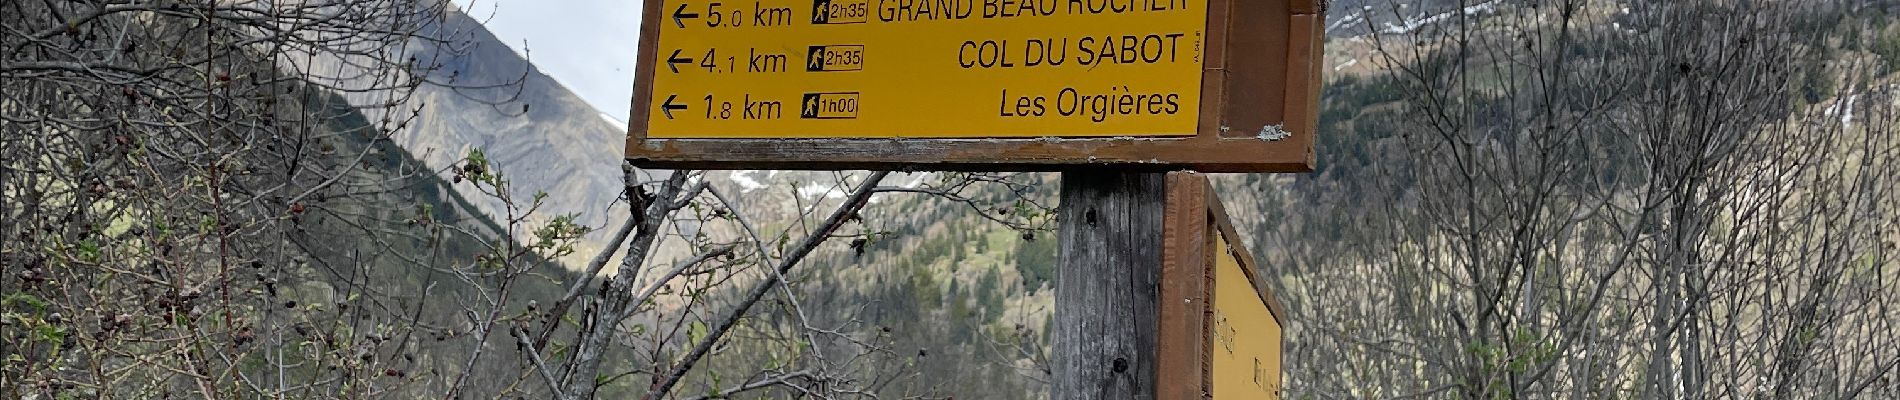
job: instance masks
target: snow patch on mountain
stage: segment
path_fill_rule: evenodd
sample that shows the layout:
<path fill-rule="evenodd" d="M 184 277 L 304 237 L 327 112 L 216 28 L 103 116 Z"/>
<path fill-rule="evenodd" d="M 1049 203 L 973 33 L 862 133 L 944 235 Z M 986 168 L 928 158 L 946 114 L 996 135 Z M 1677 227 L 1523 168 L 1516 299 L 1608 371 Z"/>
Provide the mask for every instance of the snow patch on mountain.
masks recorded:
<path fill-rule="evenodd" d="M 740 186 L 742 194 L 751 192 L 758 189 L 766 188 L 767 185 L 752 176 L 761 171 L 753 170 L 742 170 L 729 173 L 729 180 Z M 767 179 L 776 174 L 774 171 L 772 174 L 768 175 Z"/>
<path fill-rule="evenodd" d="M 624 122 L 605 112 L 602 112 L 598 114 L 604 121 L 624 132 L 628 129 L 628 125 Z"/>
<path fill-rule="evenodd" d="M 1458 11 L 1451 11 L 1429 16 L 1408 18 L 1401 24 L 1387 22 L 1381 32 L 1391 34 L 1405 34 L 1413 32 L 1422 27 L 1445 21 L 1460 14 L 1468 16 L 1491 13 L 1502 0 L 1493 0 L 1465 7 Z"/>

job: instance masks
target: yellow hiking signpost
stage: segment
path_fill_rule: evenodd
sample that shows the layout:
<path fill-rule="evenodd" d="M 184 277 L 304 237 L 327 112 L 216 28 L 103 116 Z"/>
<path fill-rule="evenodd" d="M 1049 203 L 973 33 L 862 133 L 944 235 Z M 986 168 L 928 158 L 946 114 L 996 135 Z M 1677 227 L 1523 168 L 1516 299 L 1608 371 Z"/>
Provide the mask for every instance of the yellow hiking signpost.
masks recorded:
<path fill-rule="evenodd" d="M 785 168 L 799 169 L 904 168 L 972 170 L 1066 170 L 1078 167 L 1159 170 L 1190 168 L 1205 172 L 1300 172 L 1312 169 L 1322 19 L 1316 0 L 647 0 L 626 158 L 643 167 L 726 169 Z"/>
<path fill-rule="evenodd" d="M 802 138 L 965 137 L 975 133 L 990 137 L 1101 136 L 1190 136 L 1196 134 L 1206 18 L 1205 0 L 968 0 L 693 0 L 675 2 L 660 30 L 657 49 L 664 67 L 654 73 L 650 98 L 662 115 L 648 120 L 648 138 Z"/>
<path fill-rule="evenodd" d="M 1176 400 L 1279 398 L 1283 315 L 1202 174 L 1185 172 L 1308 172 L 1314 165 L 1324 21 L 1321 0 L 646 0 L 625 159 L 636 168 L 735 169 L 1061 171 L 1056 299 L 1050 339 L 1051 398 L 1062 400 L 1145 398 Z"/>
<path fill-rule="evenodd" d="M 1253 274 L 1246 271 L 1227 243 L 1226 237 L 1216 239 L 1215 283 L 1212 320 L 1213 349 L 1211 358 L 1212 384 L 1209 391 L 1214 399 L 1279 399 L 1281 368 L 1281 326 L 1262 295 L 1254 286 Z"/>
<path fill-rule="evenodd" d="M 1167 192 L 1162 237 L 1162 265 L 1159 275 L 1156 358 L 1158 376 L 1155 400 L 1249 399 L 1281 399 L 1281 382 L 1284 310 L 1265 283 L 1251 254 L 1244 248 L 1232 245 L 1240 240 L 1219 198 L 1204 175 L 1187 172 L 1167 173 Z"/>

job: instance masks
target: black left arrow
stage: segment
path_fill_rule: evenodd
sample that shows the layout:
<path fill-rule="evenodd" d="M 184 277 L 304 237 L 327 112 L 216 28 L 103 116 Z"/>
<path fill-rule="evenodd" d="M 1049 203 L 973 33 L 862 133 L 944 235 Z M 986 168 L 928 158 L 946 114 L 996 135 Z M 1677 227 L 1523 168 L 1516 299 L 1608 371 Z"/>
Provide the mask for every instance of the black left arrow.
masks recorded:
<path fill-rule="evenodd" d="M 685 110 L 689 107 L 683 104 L 675 104 L 674 101 L 678 95 L 670 95 L 663 103 L 661 107 L 663 112 L 669 120 L 674 118 L 671 112 L 674 110 Z"/>
<path fill-rule="evenodd" d="M 700 14 L 694 13 L 685 13 L 686 4 L 681 4 L 675 11 L 672 16 L 679 28 L 684 28 L 684 24 L 681 20 L 682 18 L 689 19 L 698 18 Z"/>
<path fill-rule="evenodd" d="M 693 60 L 689 58 L 680 58 L 681 49 L 677 49 L 669 56 L 668 61 L 669 67 L 673 73 L 679 73 L 677 66 L 677 64 L 684 63 L 691 63 Z"/>

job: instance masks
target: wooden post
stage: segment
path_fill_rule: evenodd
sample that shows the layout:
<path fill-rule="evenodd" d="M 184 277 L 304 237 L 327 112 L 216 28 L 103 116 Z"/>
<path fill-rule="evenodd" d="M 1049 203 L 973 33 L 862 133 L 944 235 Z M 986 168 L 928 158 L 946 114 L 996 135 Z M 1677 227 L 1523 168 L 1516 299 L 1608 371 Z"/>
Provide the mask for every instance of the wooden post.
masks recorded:
<path fill-rule="evenodd" d="M 1058 216 L 1059 234 L 1053 341 L 1052 400 L 1152 400 L 1156 394 L 1156 360 L 1159 278 L 1162 262 L 1163 221 L 1166 193 L 1166 173 L 1063 172 Z"/>
<path fill-rule="evenodd" d="M 1156 354 L 1158 371 L 1156 400 L 1204 400 L 1212 388 L 1208 315 L 1212 309 L 1209 304 L 1212 264 L 1211 253 L 1215 237 L 1210 228 L 1210 207 L 1218 203 L 1205 176 L 1189 172 L 1168 173 L 1162 248 L 1164 259 L 1160 267 L 1159 310 Z"/>

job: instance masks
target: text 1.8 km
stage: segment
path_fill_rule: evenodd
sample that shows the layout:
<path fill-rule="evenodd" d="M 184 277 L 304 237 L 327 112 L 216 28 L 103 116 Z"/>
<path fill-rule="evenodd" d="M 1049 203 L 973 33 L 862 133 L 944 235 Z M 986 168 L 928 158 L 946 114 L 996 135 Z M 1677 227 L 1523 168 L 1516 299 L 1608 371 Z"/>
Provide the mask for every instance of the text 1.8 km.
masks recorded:
<path fill-rule="evenodd" d="M 706 107 L 705 118 L 709 120 L 721 120 L 740 119 L 747 120 L 778 119 L 782 117 L 783 105 L 780 101 L 775 100 L 755 99 L 749 94 L 744 95 L 739 102 L 716 100 L 714 95 L 708 94 L 703 99 Z"/>

